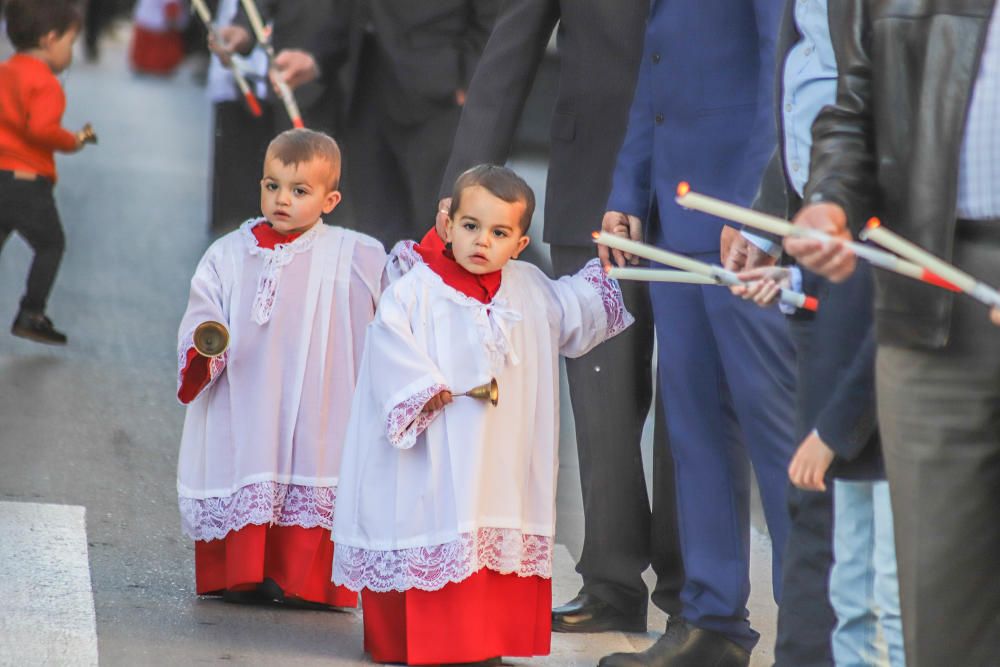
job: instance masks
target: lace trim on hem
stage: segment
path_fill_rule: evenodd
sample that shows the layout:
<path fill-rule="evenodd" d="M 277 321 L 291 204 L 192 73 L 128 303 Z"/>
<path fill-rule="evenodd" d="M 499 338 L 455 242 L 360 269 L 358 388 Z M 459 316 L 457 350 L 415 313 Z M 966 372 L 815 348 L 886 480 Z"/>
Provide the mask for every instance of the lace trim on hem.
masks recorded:
<path fill-rule="evenodd" d="M 620 287 L 618 281 L 608 277 L 598 258 L 589 261 L 577 275 L 586 280 L 597 292 L 601 296 L 606 316 L 607 333 L 606 338 L 610 339 L 628 328 L 635 320 L 625 307 Z"/>
<path fill-rule="evenodd" d="M 194 332 L 192 329 L 182 340 L 178 348 L 178 362 L 177 389 L 175 393 L 179 392 L 183 383 L 183 372 L 187 364 L 187 352 L 195 347 L 193 338 Z M 209 359 L 209 381 L 194 398 L 191 402 L 203 395 L 206 390 L 212 386 L 225 368 L 227 364 L 229 350 L 225 350 L 221 355 Z"/>
<path fill-rule="evenodd" d="M 535 576 L 550 579 L 552 575 L 552 556 L 554 541 L 552 537 L 524 534 L 518 529 L 481 528 L 474 533 L 463 533 L 454 541 L 439 545 L 387 551 L 376 551 L 337 544 L 334 555 L 333 582 L 354 591 L 366 589 L 376 592 L 404 591 L 414 588 L 425 591 L 439 590 L 448 584 L 462 581 L 481 569 L 486 568 L 501 574 L 516 574 L 521 577 Z"/>
<path fill-rule="evenodd" d="M 391 445 L 401 449 L 410 449 L 415 443 L 417 438 L 429 425 L 441 411 L 439 410 L 427 413 L 422 412 L 424 405 L 440 392 L 449 389 L 445 385 L 437 383 L 411 396 L 398 404 L 390 411 L 386 423 L 386 434 Z"/>
<path fill-rule="evenodd" d="M 298 526 L 304 528 L 322 527 L 332 531 L 336 497 L 336 487 L 318 487 L 272 482 L 259 482 L 242 487 L 230 496 L 201 499 L 179 497 L 182 532 L 188 537 L 196 541 L 205 541 L 224 538 L 230 532 L 239 530 L 249 525 Z"/>

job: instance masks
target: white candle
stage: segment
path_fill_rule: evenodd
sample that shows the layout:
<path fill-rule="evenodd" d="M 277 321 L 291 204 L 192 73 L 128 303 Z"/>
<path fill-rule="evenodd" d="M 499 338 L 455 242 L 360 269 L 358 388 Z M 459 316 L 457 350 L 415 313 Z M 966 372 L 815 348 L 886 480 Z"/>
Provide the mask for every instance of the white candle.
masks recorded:
<path fill-rule="evenodd" d="M 893 232 L 883 227 L 877 218 L 871 218 L 861 235 L 910 260 L 989 306 L 1000 306 L 1000 292 L 976 279 L 967 273 L 948 263 Z"/>
<path fill-rule="evenodd" d="M 203 0 L 191 0 L 194 9 L 206 26 L 210 26 L 212 19 L 209 9 Z"/>
<path fill-rule="evenodd" d="M 656 269 L 611 267 L 607 271 L 608 276 L 613 279 L 655 282 L 667 282 L 689 284 L 696 284 L 719 285 L 717 280 L 700 274 L 684 271 Z"/>
<path fill-rule="evenodd" d="M 269 71 L 273 73 L 272 79 L 277 89 L 278 94 L 294 128 L 304 127 L 299 108 L 292 92 L 280 73 L 274 66 L 275 53 L 263 21 L 254 0 L 240 0 L 247 15 L 257 41 L 264 47 L 269 63 Z"/>
<path fill-rule="evenodd" d="M 721 267 L 712 265 L 646 244 L 604 232 L 595 232 L 593 236 L 596 243 L 662 264 L 700 275 L 729 286 L 743 286 L 747 285 L 736 274 Z M 814 310 L 818 309 L 818 301 L 812 297 L 782 288 L 780 299 L 783 303 L 799 308 Z"/>
<path fill-rule="evenodd" d="M 836 242 L 841 243 L 852 250 L 858 256 L 868 261 L 871 265 L 954 291 L 961 291 L 956 287 L 918 265 L 887 252 L 858 243 L 838 239 L 818 230 L 803 228 L 776 217 L 722 201 L 718 199 L 692 192 L 688 183 L 683 182 L 678 185 L 676 201 L 683 207 L 699 211 L 780 236 L 794 236 L 813 239 L 826 243 Z"/>

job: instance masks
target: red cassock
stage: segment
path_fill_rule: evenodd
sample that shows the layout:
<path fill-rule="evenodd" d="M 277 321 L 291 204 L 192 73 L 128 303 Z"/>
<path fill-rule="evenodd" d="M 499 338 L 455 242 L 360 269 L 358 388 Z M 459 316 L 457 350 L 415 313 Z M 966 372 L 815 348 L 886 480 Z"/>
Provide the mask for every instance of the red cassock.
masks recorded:
<path fill-rule="evenodd" d="M 321 527 L 305 528 L 298 526 L 249 525 L 244 528 L 230 532 L 221 540 L 195 541 L 196 590 L 199 595 L 220 593 L 226 590 L 252 590 L 266 578 L 273 579 L 280 586 L 286 597 L 339 607 L 357 607 L 357 594 L 332 583 L 331 574 L 334 547 L 329 530 Z M 178 397 L 185 404 L 190 402 L 209 381 L 208 361 L 192 349 L 188 351 L 188 359 Z M 292 242 L 299 234 L 282 235 L 266 224 L 258 224 L 252 231 L 261 247 L 273 248 L 276 244 Z"/>
<path fill-rule="evenodd" d="M 484 568 L 460 582 L 451 583 L 436 591 L 408 590 L 404 592 L 377 593 L 366 589 L 361 592 L 364 614 L 364 648 L 376 662 L 403 663 L 413 665 L 472 662 L 498 657 L 526 657 L 549 654 L 551 639 L 551 579 L 534 576 L 522 577 L 515 573 L 503 574 Z M 428 266 L 450 286 L 484 303 L 491 301 L 500 285 L 500 272 L 482 275 L 471 274 L 457 264 L 433 228 L 415 248 Z"/>

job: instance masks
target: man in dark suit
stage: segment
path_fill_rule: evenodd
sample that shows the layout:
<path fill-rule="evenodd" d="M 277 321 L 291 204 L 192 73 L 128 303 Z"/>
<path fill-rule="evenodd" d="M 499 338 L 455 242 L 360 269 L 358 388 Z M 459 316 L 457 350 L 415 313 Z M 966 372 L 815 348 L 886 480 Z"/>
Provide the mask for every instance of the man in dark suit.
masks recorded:
<path fill-rule="evenodd" d="M 297 87 L 328 72 L 339 71 L 344 85 L 343 116 L 345 131 L 344 192 L 355 213 L 356 228 L 381 240 L 387 247 L 404 238 L 420 238 L 434 219 L 437 191 L 448 157 L 468 85 L 499 8 L 500 0 L 340 0 L 340 9 L 314 31 L 312 38 L 277 55 L 276 63 L 291 86 Z"/>
<path fill-rule="evenodd" d="M 650 289 L 658 343 L 661 388 L 675 463 L 681 540 L 685 569 L 681 619 L 653 647 L 641 654 L 615 654 L 602 660 L 602 665 L 747 665 L 759 635 L 751 628 L 746 607 L 749 591 L 749 462 L 753 464 L 773 546 L 774 598 L 780 599 L 781 558 L 787 533 L 786 470 L 794 445 L 794 355 L 785 321 L 775 309 L 762 310 L 712 286 L 653 284 Z M 656 245 L 708 261 L 717 261 L 721 223 L 709 216 L 681 209 L 673 200 L 678 181 L 687 180 L 701 193 L 749 204 L 774 145 L 772 106 L 775 41 L 783 2 L 779 0 L 720 0 L 709 2 L 654 0 L 646 31 L 643 57 L 625 141 L 619 153 L 603 227 L 607 231 L 647 239 Z M 613 252 L 616 263 L 624 264 L 629 258 Z"/>
<path fill-rule="evenodd" d="M 447 210 L 454 179 L 465 169 L 483 162 L 502 163 L 509 157 L 515 127 L 554 28 L 558 22 L 559 86 L 553 119 L 546 195 L 544 240 L 551 245 L 552 266 L 557 275 L 575 272 L 596 255 L 589 235 L 599 225 L 609 190 L 614 157 L 623 137 L 641 52 L 641 37 L 649 6 L 646 0 L 510 0 L 501 12 L 473 79 L 440 190 L 439 209 Z M 622 284 L 625 300 L 637 321 L 627 332 L 580 359 L 566 361 L 576 429 L 585 520 L 585 540 L 577 569 L 585 583 L 575 599 L 553 611 L 553 630 L 567 632 L 646 631 L 647 589 L 640 576 L 651 562 L 658 577 L 652 601 L 670 614 L 678 613 L 683 572 L 677 540 L 672 460 L 662 436 L 654 453 L 653 509 L 651 513 L 642 468 L 640 440 L 652 397 L 650 365 L 653 337 L 648 291 L 643 284 Z M 663 425 L 659 409 L 655 424 Z"/>

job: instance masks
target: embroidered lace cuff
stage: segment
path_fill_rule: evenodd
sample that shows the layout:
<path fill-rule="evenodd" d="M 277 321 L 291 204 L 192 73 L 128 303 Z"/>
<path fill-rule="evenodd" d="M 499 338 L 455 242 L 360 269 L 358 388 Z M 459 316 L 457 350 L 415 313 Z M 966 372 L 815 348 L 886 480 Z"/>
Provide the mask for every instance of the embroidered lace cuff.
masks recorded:
<path fill-rule="evenodd" d="M 607 330 L 606 338 L 610 339 L 623 331 L 634 322 L 634 318 L 625 307 L 620 287 L 618 281 L 608 277 L 600 263 L 599 259 L 595 258 L 588 262 L 577 275 L 585 279 L 601 296 L 606 316 Z"/>
<path fill-rule="evenodd" d="M 198 396 L 201 396 L 207 389 L 213 385 L 226 367 L 228 356 L 228 349 L 222 354 L 210 359 L 208 364 L 209 372 L 209 381 L 192 400 L 196 400 Z M 187 359 L 188 351 L 194 348 L 193 336 L 194 332 L 192 329 L 184 338 L 178 348 L 178 362 L 177 391 L 179 394 L 183 381 L 183 372 L 187 364 Z"/>
<path fill-rule="evenodd" d="M 203 541 L 224 538 L 229 532 L 239 530 L 249 525 L 299 526 L 305 528 L 322 527 L 332 531 L 336 496 L 336 487 L 318 487 L 270 482 L 259 482 L 242 487 L 230 496 L 199 499 L 180 497 L 179 501 L 182 529 L 186 536 L 197 541 Z"/>
<path fill-rule="evenodd" d="M 393 247 L 388 256 L 385 270 L 390 283 L 394 282 L 410 271 L 416 264 L 423 263 L 423 259 L 415 249 L 416 243 L 411 240 L 405 240 L 399 242 Z"/>
<path fill-rule="evenodd" d="M 427 412 L 422 412 L 424 405 L 440 392 L 449 389 L 445 384 L 434 384 L 399 403 L 391 410 L 387 418 L 386 429 L 387 436 L 391 445 L 401 449 L 409 449 L 416 443 L 416 439 L 428 426 L 441 411 Z"/>
<path fill-rule="evenodd" d="M 364 588 L 376 592 L 403 591 L 414 588 L 426 591 L 436 591 L 448 584 L 462 581 L 481 569 L 486 568 L 501 574 L 516 574 L 523 577 L 536 576 L 551 579 L 553 541 L 552 537 L 524 534 L 515 529 L 482 528 L 474 533 L 462 533 L 457 540 L 439 545 L 387 551 L 376 551 L 339 545 L 334 549 L 333 582 L 357 592 Z"/>

